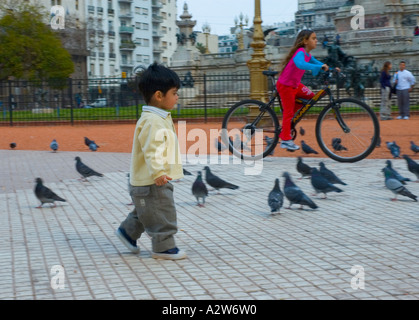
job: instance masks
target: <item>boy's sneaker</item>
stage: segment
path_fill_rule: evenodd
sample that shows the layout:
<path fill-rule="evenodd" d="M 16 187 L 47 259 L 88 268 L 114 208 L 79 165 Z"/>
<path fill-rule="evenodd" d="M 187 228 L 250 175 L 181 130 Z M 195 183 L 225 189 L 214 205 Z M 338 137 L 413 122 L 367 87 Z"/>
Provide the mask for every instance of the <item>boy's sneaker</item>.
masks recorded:
<path fill-rule="evenodd" d="M 156 259 L 175 260 L 180 260 L 186 258 L 187 256 L 185 252 L 176 247 L 169 250 L 163 252 L 157 253 L 153 252 L 152 254 L 152 258 Z"/>
<path fill-rule="evenodd" d="M 280 147 L 284 149 L 287 149 L 293 151 L 299 150 L 300 148 L 299 146 L 295 144 L 293 140 L 289 140 L 287 141 L 281 141 Z"/>
<path fill-rule="evenodd" d="M 405 116 L 404 118 L 403 116 L 403 120 L 409 120 L 411 118 L 409 116 Z"/>
<path fill-rule="evenodd" d="M 140 250 L 137 245 L 135 241 L 130 238 L 124 229 L 120 228 L 118 228 L 115 233 L 116 235 L 121 241 L 132 253 L 137 254 L 141 251 Z"/>
<path fill-rule="evenodd" d="M 399 119 L 403 119 L 403 117 L 402 116 L 399 116 L 395 119 L 401 120 Z"/>

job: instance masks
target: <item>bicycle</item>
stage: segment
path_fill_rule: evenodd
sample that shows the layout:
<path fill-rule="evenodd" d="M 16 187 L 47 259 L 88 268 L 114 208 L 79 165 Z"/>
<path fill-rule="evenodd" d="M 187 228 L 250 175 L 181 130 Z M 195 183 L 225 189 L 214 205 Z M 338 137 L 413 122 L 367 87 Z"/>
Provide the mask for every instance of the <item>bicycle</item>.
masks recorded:
<path fill-rule="evenodd" d="M 375 148 L 378 142 L 380 134 L 380 127 L 377 117 L 372 109 L 364 102 L 351 98 L 334 99 L 330 83 L 332 72 L 325 72 L 322 77 L 323 86 L 311 100 L 296 99 L 296 103 L 303 105 L 293 117 L 291 125 L 293 141 L 297 136 L 297 125 L 323 97 L 329 96 L 329 102 L 317 116 L 315 131 L 318 144 L 323 152 L 329 157 L 339 162 L 357 162 L 367 157 Z M 223 119 L 221 134 L 222 141 L 229 147 L 230 152 L 244 160 L 257 160 L 272 154 L 278 143 L 281 129 L 274 104 L 278 98 L 279 110 L 282 114 L 282 105 L 280 97 L 277 91 L 275 77 L 279 73 L 274 71 L 265 71 L 262 73 L 270 79 L 273 89 L 268 103 L 256 100 L 243 100 L 231 107 Z M 343 76 L 339 71 L 337 76 Z M 231 136 L 236 138 L 232 141 Z"/>

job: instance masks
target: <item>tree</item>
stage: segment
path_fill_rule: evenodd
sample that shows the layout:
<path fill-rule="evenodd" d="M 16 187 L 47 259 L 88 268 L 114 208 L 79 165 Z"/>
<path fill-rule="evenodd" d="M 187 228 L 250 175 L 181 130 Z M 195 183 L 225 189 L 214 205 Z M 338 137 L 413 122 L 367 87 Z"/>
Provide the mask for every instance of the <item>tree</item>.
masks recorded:
<path fill-rule="evenodd" d="M 0 56 L 0 81 L 7 79 L 11 76 L 18 79 L 29 80 L 65 79 L 69 77 L 74 70 L 74 65 L 68 51 L 63 48 L 61 41 L 55 32 L 44 22 L 49 20 L 49 14 L 42 8 L 35 6 L 23 1 L 12 1 L 0 0 L 0 41 L 1 45 Z"/>

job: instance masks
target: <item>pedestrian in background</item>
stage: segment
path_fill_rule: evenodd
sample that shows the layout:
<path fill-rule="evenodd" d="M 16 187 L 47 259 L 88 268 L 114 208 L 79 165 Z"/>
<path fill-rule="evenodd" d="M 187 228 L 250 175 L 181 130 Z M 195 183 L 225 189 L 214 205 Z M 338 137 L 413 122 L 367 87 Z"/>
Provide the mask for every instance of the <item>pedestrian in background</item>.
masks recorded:
<path fill-rule="evenodd" d="M 406 65 L 405 61 L 401 61 L 399 65 L 399 71 L 395 75 L 393 81 L 396 84 L 399 113 L 400 114 L 397 119 L 409 120 L 410 116 L 410 92 L 412 91 L 415 84 L 415 78 L 411 72 L 406 69 Z"/>
<path fill-rule="evenodd" d="M 383 120 L 392 120 L 391 113 L 391 78 L 390 71 L 392 67 L 392 65 L 390 61 L 386 61 L 383 66 L 381 73 L 380 79 L 381 89 L 381 98 L 380 115 L 380 119 Z"/>

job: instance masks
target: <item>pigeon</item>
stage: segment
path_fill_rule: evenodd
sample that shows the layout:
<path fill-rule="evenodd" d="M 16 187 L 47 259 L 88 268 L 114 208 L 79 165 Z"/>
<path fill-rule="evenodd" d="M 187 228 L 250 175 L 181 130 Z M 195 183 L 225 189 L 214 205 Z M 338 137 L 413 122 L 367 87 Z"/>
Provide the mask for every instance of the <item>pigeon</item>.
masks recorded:
<path fill-rule="evenodd" d="M 274 139 L 267 136 L 265 136 L 264 139 L 266 143 L 266 145 L 267 145 L 265 150 L 268 150 L 270 148 L 274 141 Z M 271 156 L 274 155 L 274 151 L 273 149 L 269 155 Z"/>
<path fill-rule="evenodd" d="M 192 186 L 192 194 L 196 197 L 197 201 L 197 205 L 200 207 L 204 207 L 205 203 L 205 199 L 208 195 L 208 191 L 206 186 L 204 182 L 203 183 L 202 174 L 200 170 L 196 179 Z M 201 205 L 199 199 L 202 198 L 203 203 Z"/>
<path fill-rule="evenodd" d="M 226 147 L 222 142 L 219 142 L 221 141 L 217 138 L 216 137 L 214 142 L 215 146 L 219 153 L 220 153 L 227 149 L 227 145 Z"/>
<path fill-rule="evenodd" d="M 410 141 L 411 145 L 411 149 L 416 155 L 419 151 L 419 146 L 417 145 L 412 141 Z"/>
<path fill-rule="evenodd" d="M 85 179 L 88 177 L 92 176 L 96 176 L 103 177 L 103 174 L 99 173 L 94 170 L 90 168 L 81 161 L 80 157 L 77 157 L 75 158 L 76 162 L 76 169 L 83 177 Z"/>
<path fill-rule="evenodd" d="M 385 178 L 385 186 L 391 191 L 395 194 L 395 198 L 392 199 L 392 201 L 397 201 L 397 196 L 400 195 L 408 197 L 417 202 L 417 196 L 413 194 L 405 187 L 403 185 L 394 175 L 387 167 L 386 167 L 381 170 L 384 172 Z"/>
<path fill-rule="evenodd" d="M 396 144 L 395 140 L 394 142 L 386 142 L 387 146 L 391 153 L 394 158 L 400 158 L 400 147 Z"/>
<path fill-rule="evenodd" d="M 189 175 L 194 175 L 192 173 L 183 168 L 183 172 L 184 176 Z"/>
<path fill-rule="evenodd" d="M 36 185 L 34 191 L 36 196 L 41 202 L 41 204 L 36 208 L 40 208 L 42 207 L 44 203 L 53 203 L 53 208 L 57 207 L 56 206 L 55 201 L 67 202 L 66 201 L 66 200 L 60 197 L 47 187 L 43 185 L 43 180 L 39 177 L 35 179 Z"/>
<path fill-rule="evenodd" d="M 89 149 L 94 152 L 97 151 L 98 147 L 99 148 L 95 142 L 93 142 L 89 144 Z"/>
<path fill-rule="evenodd" d="M 54 138 L 53 140 L 50 144 L 50 148 L 54 151 L 52 152 L 56 152 L 58 149 L 58 144 L 56 140 Z"/>
<path fill-rule="evenodd" d="M 327 193 L 330 192 L 336 192 L 340 193 L 344 191 L 336 187 L 331 183 L 324 177 L 323 177 L 317 169 L 318 168 L 313 168 L 312 170 L 311 179 L 311 183 L 316 193 L 324 193 L 325 197 L 323 198 L 326 199 L 327 197 Z"/>
<path fill-rule="evenodd" d="M 271 214 L 280 213 L 280 209 L 283 205 L 284 201 L 284 195 L 280 188 L 279 181 L 278 177 L 275 181 L 275 183 L 274 187 L 271 191 L 268 196 L 268 204 L 271 210 Z"/>
<path fill-rule="evenodd" d="M 16 148 L 17 144 L 15 142 L 11 142 L 13 143 L 9 143 L 11 144 L 9 145 L 11 149 L 12 149 Z"/>
<path fill-rule="evenodd" d="M 232 189 L 234 190 L 239 188 L 240 187 L 233 184 L 227 182 L 213 174 L 208 166 L 207 165 L 204 169 L 206 172 L 206 176 L 205 178 L 207 183 L 212 187 L 218 191 L 220 190 L 218 189 L 225 188 Z"/>
<path fill-rule="evenodd" d="M 338 151 L 349 150 L 341 144 L 342 140 L 339 138 L 333 138 L 332 141 L 332 147 L 333 147 L 335 151 Z"/>
<path fill-rule="evenodd" d="M 332 184 L 335 184 L 348 185 L 335 175 L 335 173 L 330 170 L 326 168 L 325 164 L 322 162 L 319 163 L 320 168 L 319 173 L 325 178 Z"/>
<path fill-rule="evenodd" d="M 95 141 L 88 139 L 90 138 L 84 137 L 84 141 L 85 145 L 89 147 L 89 145 L 93 143 L 96 144 Z"/>
<path fill-rule="evenodd" d="M 411 173 L 415 174 L 418 180 L 415 182 L 419 182 L 419 164 L 417 163 L 413 160 L 407 155 L 403 155 L 403 158 L 407 161 L 408 169 Z"/>
<path fill-rule="evenodd" d="M 300 128 L 299 132 L 301 136 L 304 136 L 305 135 L 305 131 L 303 127 L 300 127 Z"/>
<path fill-rule="evenodd" d="M 293 204 L 297 204 L 301 205 L 301 209 L 303 209 L 303 206 L 306 205 L 313 209 L 317 209 L 318 207 L 300 188 L 293 183 L 288 172 L 284 172 L 283 177 L 285 178 L 284 189 L 284 194 L 290 203 L 289 208 L 290 209 Z"/>
<path fill-rule="evenodd" d="M 308 145 L 306 144 L 304 140 L 301 141 L 302 151 L 306 154 L 318 154 L 318 152 L 313 149 Z"/>
<path fill-rule="evenodd" d="M 390 172 L 394 175 L 394 177 L 404 185 L 407 183 L 405 182 L 412 181 L 408 178 L 406 178 L 400 175 L 392 166 L 392 164 L 390 160 L 387 160 L 386 163 L 386 168 L 388 168 Z"/>
<path fill-rule="evenodd" d="M 296 168 L 298 172 L 302 175 L 300 179 L 305 177 L 309 177 L 311 176 L 311 172 L 312 168 L 308 165 L 303 162 L 302 157 L 298 157 L 297 164 Z"/>

